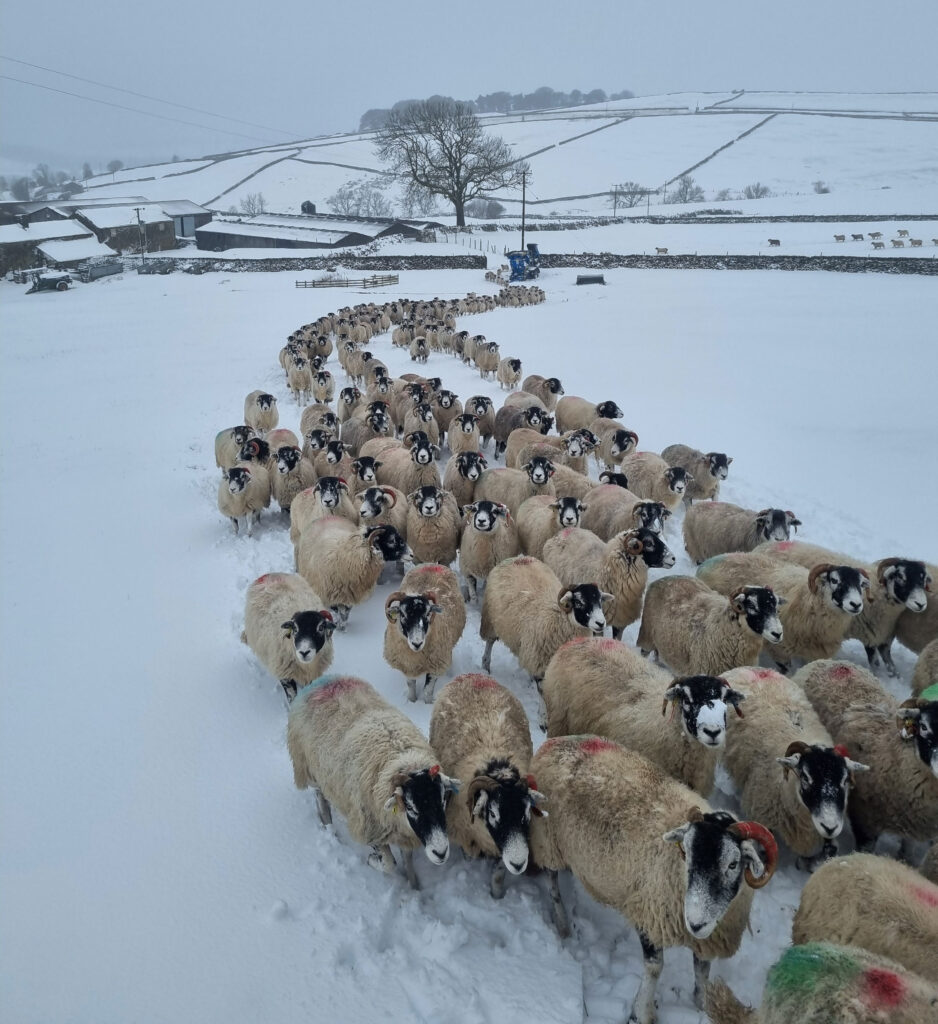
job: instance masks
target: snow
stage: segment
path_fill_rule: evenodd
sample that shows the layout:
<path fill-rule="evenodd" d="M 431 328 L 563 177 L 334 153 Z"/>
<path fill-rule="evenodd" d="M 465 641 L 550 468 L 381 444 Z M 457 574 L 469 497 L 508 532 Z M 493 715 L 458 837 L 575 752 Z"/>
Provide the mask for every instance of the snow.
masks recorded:
<path fill-rule="evenodd" d="M 36 221 L 24 226 L 18 224 L 8 224 L 0 225 L 0 244 L 13 244 L 48 239 L 79 238 L 91 236 L 92 232 L 83 224 L 71 219 Z"/>
<path fill-rule="evenodd" d="M 240 236 L 255 236 L 259 238 L 270 238 L 289 239 L 301 241 L 320 240 L 324 246 L 337 242 L 347 235 L 346 231 L 330 231 L 317 227 L 306 227 L 296 224 L 288 226 L 282 225 L 270 226 L 264 223 L 259 224 L 248 221 L 225 221 L 214 218 L 210 223 L 196 229 L 196 237 L 201 232 L 207 232 Z M 316 255 L 322 255 L 321 249 Z M 265 257 L 270 258 L 269 251 Z M 293 255 L 292 249 L 289 255 Z"/>
<path fill-rule="evenodd" d="M 98 229 L 106 229 L 136 225 L 141 221 L 147 224 L 153 224 L 167 221 L 168 217 L 158 205 L 151 204 L 138 207 L 123 206 L 103 207 L 94 207 L 76 210 L 77 214 L 83 217 Z"/>
<path fill-rule="evenodd" d="M 932 114 L 938 113 L 938 92 L 915 92 L 909 93 L 767 92 L 747 90 L 721 105 L 727 107 L 739 107 L 788 110 L 793 109 L 830 111 Z"/>
<path fill-rule="evenodd" d="M 293 566 L 288 531 L 277 513 L 267 513 L 255 538 L 236 537 L 216 509 L 215 433 L 241 421 L 243 397 L 258 386 L 278 395 L 282 426 L 298 425 L 276 356 L 292 329 L 348 302 L 485 291 L 479 271 L 401 272 L 399 285 L 385 291 L 295 290 L 293 272 L 125 277 L 27 297 L 24 288 L 0 281 L 4 327 L 0 403 L 2 437 L 18 437 L 25 422 L 42 426 L 29 445 L 6 444 L 0 457 L 0 608 L 0 803 L 4 840 L 0 848 L 0 1000 L 10 1021 L 276 1021 L 559 1022 L 620 1023 L 642 972 L 635 930 L 567 878 L 563 883 L 576 934 L 564 944 L 553 933 L 544 879 L 512 877 L 502 903 L 489 899 L 484 867 L 455 855 L 440 869 L 417 857 L 421 893 L 371 870 L 343 827 L 320 829 L 310 794 L 293 788 L 280 688 L 239 641 L 245 587 L 260 574 Z M 823 273 L 608 271 L 606 289 L 576 288 L 574 271 L 544 271 L 547 304 L 466 318 L 464 323 L 524 360 L 525 371 L 561 375 L 568 393 L 620 400 L 645 449 L 682 440 L 736 457 L 722 497 L 750 507 L 793 507 L 807 539 L 868 558 L 901 553 L 938 561 L 934 530 L 936 421 L 933 396 L 938 360 L 932 340 L 931 279 Z M 785 945 L 803 877 L 784 853 L 781 869 L 754 901 L 753 929 L 735 958 L 714 966 L 742 998 L 758 1002 L 767 968 Z M 336 637 L 336 669 L 362 675 L 427 731 L 430 707 L 406 704 L 404 681 L 380 657 L 384 606 L 392 576 Z M 658 991 L 660 1024 L 696 1024 L 689 954 L 668 951 Z M 433 354 L 425 369 L 461 394 L 501 394 L 451 357 Z M 535 714 L 536 696 L 511 655 L 497 644 L 492 671 Z M 479 667 L 478 610 L 472 609 L 450 674 Z M 414 369 L 385 334 L 370 346 L 395 374 Z M 905 693 L 914 659 L 899 647 L 897 693 Z M 691 571 L 676 524 L 669 535 L 681 572 Z M 734 807 L 723 776 L 712 802 Z M 864 652 L 851 640 L 842 653 L 862 664 Z"/>
<path fill-rule="evenodd" d="M 50 260 L 56 263 L 67 262 L 105 256 L 110 257 L 115 256 L 115 251 L 106 245 L 97 241 L 94 237 L 65 241 L 51 241 L 43 243 L 37 247 L 42 254 Z"/>

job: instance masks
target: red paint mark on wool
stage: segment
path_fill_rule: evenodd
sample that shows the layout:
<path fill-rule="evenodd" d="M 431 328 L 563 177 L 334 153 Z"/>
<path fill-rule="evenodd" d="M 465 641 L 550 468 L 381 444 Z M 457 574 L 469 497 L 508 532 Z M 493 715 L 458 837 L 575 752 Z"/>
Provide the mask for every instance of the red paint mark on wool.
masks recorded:
<path fill-rule="evenodd" d="M 906 985 L 902 978 L 893 972 L 879 968 L 871 968 L 864 972 L 863 980 L 864 986 L 864 1000 L 873 1010 L 896 1007 L 904 1000 L 906 992 Z"/>
<path fill-rule="evenodd" d="M 756 668 L 751 671 L 754 678 L 764 680 L 776 677 L 777 673 L 773 670 L 765 668 Z"/>
<path fill-rule="evenodd" d="M 560 649 L 572 647 L 585 644 L 591 642 L 593 638 L 584 636 L 578 636 L 564 643 Z"/>
<path fill-rule="evenodd" d="M 839 665 L 830 670 L 830 678 L 837 680 L 843 680 L 849 678 L 853 673 L 852 668 L 846 665 Z"/>
<path fill-rule="evenodd" d="M 534 559 L 529 556 L 522 556 L 515 559 L 515 564 L 520 565 L 527 565 L 533 563 Z"/>
<path fill-rule="evenodd" d="M 611 741 L 597 737 L 594 737 L 580 742 L 580 749 L 585 753 L 592 755 L 604 751 L 618 749 L 618 745 Z"/>
<path fill-rule="evenodd" d="M 920 886 L 911 886 L 911 891 L 914 898 L 925 906 L 938 909 L 938 886 L 932 886 L 928 887 Z"/>
<path fill-rule="evenodd" d="M 354 677 L 338 677 L 333 681 L 312 691 L 310 699 L 317 703 L 321 703 L 363 686 L 362 681 Z"/>
<path fill-rule="evenodd" d="M 783 541 L 781 542 L 777 542 L 774 546 L 775 550 L 780 551 L 787 551 L 791 549 L 794 545 L 795 541 Z"/>
<path fill-rule="evenodd" d="M 484 689 L 495 688 L 499 686 L 496 680 L 489 676 L 480 673 L 467 676 L 467 680 L 474 689 Z"/>
<path fill-rule="evenodd" d="M 598 645 L 597 645 L 600 650 L 606 652 L 617 649 L 623 645 L 620 642 L 614 639 L 606 637 L 599 640 Z"/>
<path fill-rule="evenodd" d="M 420 571 L 424 573 L 430 573 L 439 574 L 444 572 L 444 566 L 440 564 L 432 564 L 421 567 Z"/>
<path fill-rule="evenodd" d="M 270 581 L 271 574 L 264 574 L 256 579 L 254 582 L 254 585 L 262 585 Z"/>

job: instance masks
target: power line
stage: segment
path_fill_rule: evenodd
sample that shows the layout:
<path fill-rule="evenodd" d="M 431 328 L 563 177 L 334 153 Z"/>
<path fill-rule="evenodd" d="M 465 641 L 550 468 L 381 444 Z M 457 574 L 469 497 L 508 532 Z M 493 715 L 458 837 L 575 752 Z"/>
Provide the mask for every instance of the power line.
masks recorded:
<path fill-rule="evenodd" d="M 224 128 L 207 126 L 134 108 L 128 106 L 90 97 L 64 90 L 16 78 L 12 76 L 0 74 L 0 79 L 12 81 L 61 94 L 155 118 L 190 126 L 206 130 L 261 142 L 267 145 L 271 145 L 270 141 Z"/>
<path fill-rule="evenodd" d="M 0 54 L 0 59 L 9 61 L 100 87 L 186 110 L 228 120 L 267 131 L 277 132 L 299 138 L 305 137 L 300 133 L 292 132 L 238 119 L 173 102 L 161 99 L 127 89 L 110 85 L 64 72 L 28 62 Z"/>

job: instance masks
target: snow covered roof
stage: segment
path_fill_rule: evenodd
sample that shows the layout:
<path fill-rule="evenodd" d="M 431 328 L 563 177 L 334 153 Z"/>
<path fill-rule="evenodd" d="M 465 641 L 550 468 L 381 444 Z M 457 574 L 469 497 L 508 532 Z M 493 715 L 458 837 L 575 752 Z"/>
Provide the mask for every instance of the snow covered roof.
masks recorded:
<path fill-rule="evenodd" d="M 157 205 L 169 216 L 176 217 L 197 214 L 209 213 L 210 211 L 203 207 L 187 199 L 159 201 Z"/>
<path fill-rule="evenodd" d="M 136 226 L 138 222 L 137 213 L 138 208 L 140 212 L 140 220 L 148 224 L 170 220 L 159 205 L 153 204 L 138 207 L 130 206 L 108 206 L 88 208 L 82 208 L 75 211 L 77 216 L 81 216 L 97 228 L 103 229 L 127 226 Z"/>
<path fill-rule="evenodd" d="M 144 204 L 150 202 L 148 198 L 143 196 L 101 197 L 95 197 L 84 194 L 78 194 L 68 200 L 59 200 L 42 204 L 65 213 L 69 213 L 77 209 L 95 206 L 107 206 L 133 204 Z"/>
<path fill-rule="evenodd" d="M 338 233 L 341 235 L 353 233 L 374 237 L 386 230 L 391 222 L 387 221 L 383 222 L 351 219 L 343 220 L 315 215 L 303 216 L 268 214 L 260 214 L 246 219 L 241 222 L 261 225 Z"/>
<path fill-rule="evenodd" d="M 56 240 L 43 243 L 36 247 L 46 258 L 55 263 L 65 263 L 98 257 L 115 255 L 114 250 L 97 240 L 92 234 L 87 237 L 71 240 Z"/>
<path fill-rule="evenodd" d="M 348 236 L 349 231 L 326 230 L 321 228 L 300 226 L 292 223 L 286 226 L 274 224 L 256 224 L 252 220 L 234 221 L 223 221 L 215 219 L 211 223 L 196 229 L 196 233 L 207 232 L 253 237 L 278 238 L 324 244 L 333 244 Z"/>
<path fill-rule="evenodd" d="M 74 220 L 62 220 L 35 222 L 30 224 L 24 228 L 18 224 L 0 225 L 0 244 L 13 244 L 32 241 L 41 241 L 45 239 L 80 238 L 91 236 L 90 229 Z"/>

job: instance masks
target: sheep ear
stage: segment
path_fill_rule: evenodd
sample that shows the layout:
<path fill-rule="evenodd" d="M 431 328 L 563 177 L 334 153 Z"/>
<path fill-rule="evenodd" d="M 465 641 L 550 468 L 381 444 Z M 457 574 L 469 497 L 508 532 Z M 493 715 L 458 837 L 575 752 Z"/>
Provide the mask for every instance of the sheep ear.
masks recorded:
<path fill-rule="evenodd" d="M 866 772 L 870 770 L 870 766 L 854 761 L 849 758 L 845 758 L 846 765 L 851 773 L 861 772 Z"/>
<path fill-rule="evenodd" d="M 488 791 L 480 787 L 477 791 L 473 802 L 469 809 L 470 811 L 470 822 L 473 822 L 477 816 L 481 817 L 484 811 L 488 801 Z"/>
<path fill-rule="evenodd" d="M 788 604 L 788 599 L 781 596 L 777 596 L 776 601 L 776 607 L 779 608 L 783 606 Z"/>
<path fill-rule="evenodd" d="M 739 592 L 732 597 L 731 602 L 733 610 L 737 615 L 744 614 L 746 609 L 746 597 L 745 592 Z"/>
<path fill-rule="evenodd" d="M 281 624 L 281 629 L 286 633 L 287 637 L 291 637 L 295 629 L 295 624 L 293 620 L 289 620 Z"/>
<path fill-rule="evenodd" d="M 568 590 L 562 590 L 558 597 L 558 604 L 565 612 L 569 612 L 573 606 L 573 596 L 572 591 Z"/>
<path fill-rule="evenodd" d="M 797 774 L 801 758 L 801 754 L 795 754 L 785 757 L 777 757 L 776 761 L 783 766 L 783 777 L 787 779 L 789 770 L 793 771 Z"/>
<path fill-rule="evenodd" d="M 629 554 L 637 556 L 643 551 L 643 543 L 641 537 L 634 532 L 630 532 L 624 539 L 624 547 Z"/>
<path fill-rule="evenodd" d="M 587 511 L 590 506 L 579 501 L 577 506 L 578 510 L 581 514 Z"/>
<path fill-rule="evenodd" d="M 666 833 L 662 836 L 662 840 L 667 843 L 673 843 L 681 847 L 683 846 L 683 841 L 690 828 L 690 823 L 686 823 Z"/>
<path fill-rule="evenodd" d="M 465 516 L 473 514 L 477 511 L 478 507 L 477 503 L 473 502 L 463 506 L 461 509 L 461 514 Z"/>
<path fill-rule="evenodd" d="M 399 599 L 394 599 L 396 600 L 389 601 L 385 608 L 385 612 L 387 620 L 392 623 L 396 622 L 400 614 L 401 603 Z"/>
<path fill-rule="evenodd" d="M 600 600 L 602 605 L 605 606 L 610 601 L 614 600 L 615 595 L 611 593 L 607 592 L 600 591 Z"/>

